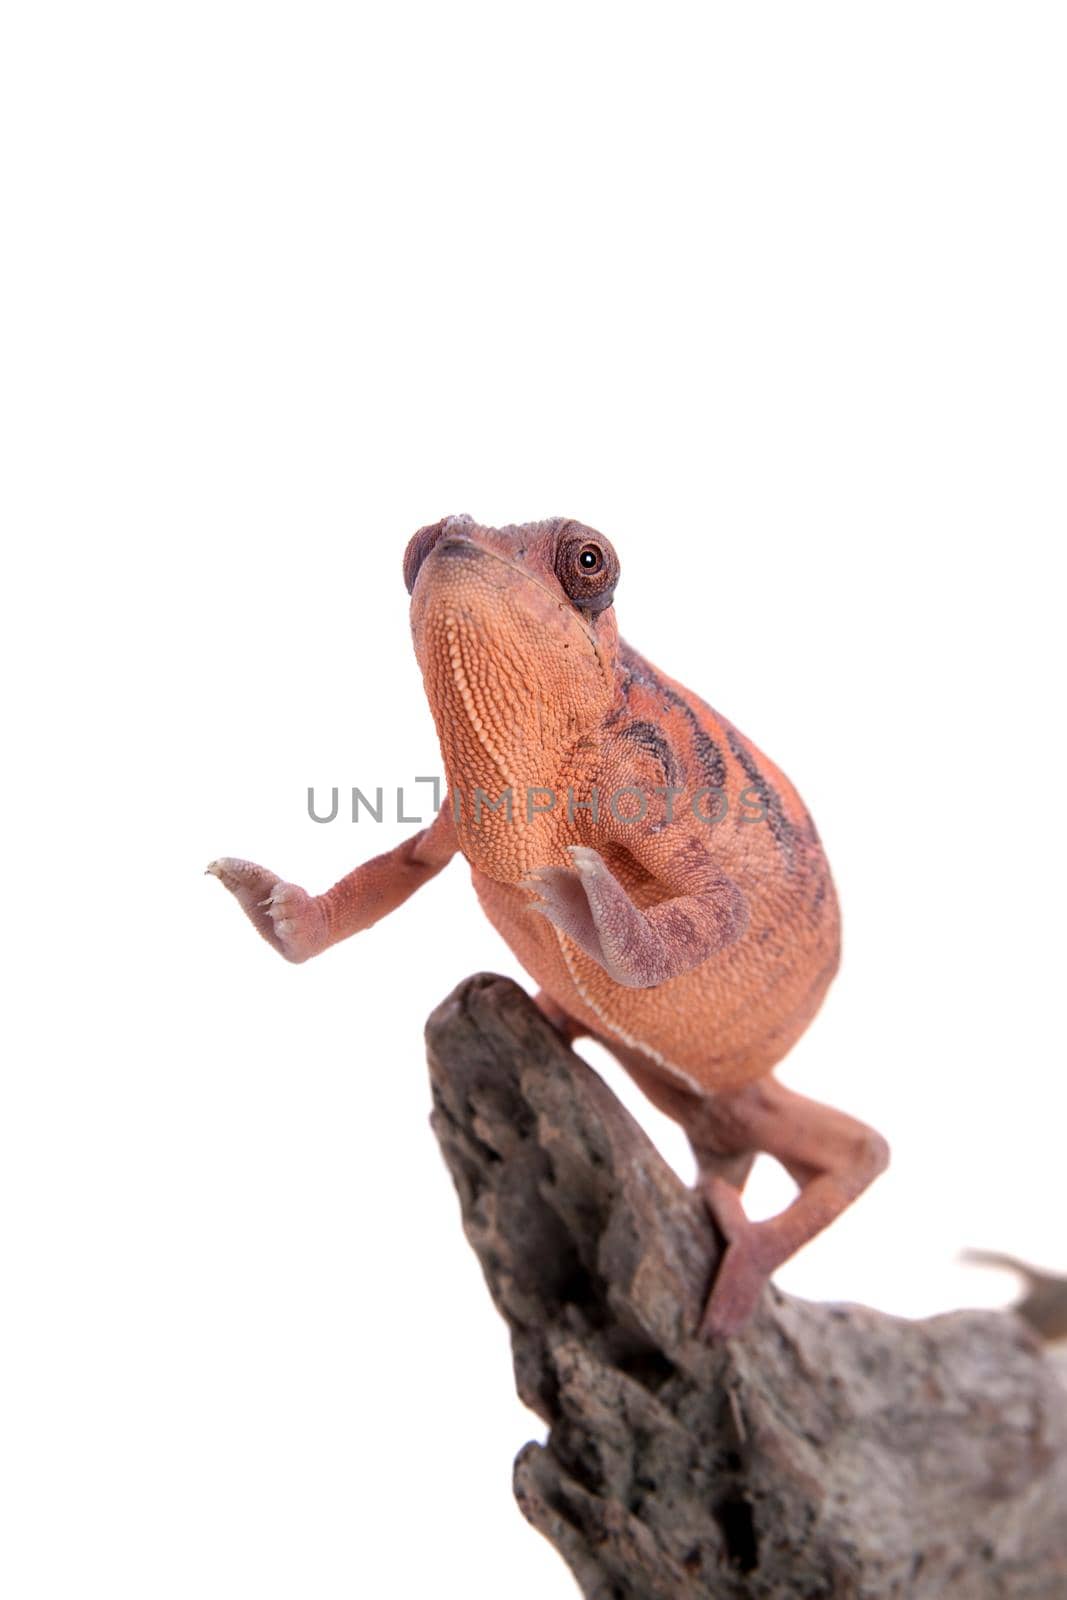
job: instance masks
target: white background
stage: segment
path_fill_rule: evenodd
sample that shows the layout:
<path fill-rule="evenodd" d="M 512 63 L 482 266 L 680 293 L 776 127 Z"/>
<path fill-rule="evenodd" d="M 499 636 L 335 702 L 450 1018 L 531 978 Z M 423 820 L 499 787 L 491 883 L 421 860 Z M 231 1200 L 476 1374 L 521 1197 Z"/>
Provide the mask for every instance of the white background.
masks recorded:
<path fill-rule="evenodd" d="M 3 172 L 4 640 L 10 701 L 4 866 L 8 1044 L 0 1124 L 2 1592 L 29 1597 L 568 1596 L 572 1580 L 510 1502 L 510 1459 L 541 1426 L 514 1401 L 506 1342 L 459 1229 L 456 1201 L 428 1128 L 422 1018 L 468 972 L 519 969 L 479 913 L 460 861 L 385 924 L 303 968 L 286 968 L 201 868 L 215 854 L 246 854 L 317 891 L 409 830 L 307 820 L 306 786 L 396 786 L 440 767 L 408 635 L 400 556 L 414 528 L 455 510 L 497 523 L 566 512 L 604 529 L 623 559 L 617 609 L 627 638 L 737 721 L 798 783 L 825 837 L 844 903 L 847 959 L 824 1011 L 782 1071 L 787 1082 L 866 1117 L 892 1139 L 894 1168 L 849 1215 L 779 1274 L 785 1288 L 918 1314 L 1006 1297 L 1010 1283 L 956 1265 L 962 1245 L 998 1245 L 1067 1267 L 1062 1229 L 1064 786 L 1058 644 L 1065 412 L 1064 19 L 1055 4 L 725 5 L 18 5 L 0 39 Z M 789 1195 L 774 1171 L 756 1174 L 752 1205 L 769 1210 Z M 683 1167 L 681 1138 L 642 1112 Z"/>

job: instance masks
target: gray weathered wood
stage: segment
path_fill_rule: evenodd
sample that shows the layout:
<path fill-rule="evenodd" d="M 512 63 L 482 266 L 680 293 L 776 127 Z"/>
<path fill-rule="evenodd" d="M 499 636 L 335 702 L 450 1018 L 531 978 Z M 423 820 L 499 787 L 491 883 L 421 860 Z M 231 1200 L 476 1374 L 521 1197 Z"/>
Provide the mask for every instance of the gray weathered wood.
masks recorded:
<path fill-rule="evenodd" d="M 878 1600 L 889 1596 L 962 1600 L 1062 1600 L 1067 1594 L 1067 1393 L 1031 1333 L 1010 1314 L 961 1312 L 912 1323 L 860 1307 L 807 1304 L 770 1289 L 749 1332 L 711 1348 L 693 1334 L 717 1258 L 717 1239 L 698 1199 L 679 1181 L 598 1076 L 564 1045 L 525 994 L 507 979 L 483 975 L 467 980 L 435 1011 L 427 1026 L 436 1134 L 458 1190 L 466 1234 L 481 1263 L 493 1301 L 510 1326 L 518 1393 L 549 1425 L 546 1443 L 528 1443 L 515 1461 L 515 1494 L 525 1515 L 560 1550 L 589 1600 L 696 1600 L 700 1597 Z"/>

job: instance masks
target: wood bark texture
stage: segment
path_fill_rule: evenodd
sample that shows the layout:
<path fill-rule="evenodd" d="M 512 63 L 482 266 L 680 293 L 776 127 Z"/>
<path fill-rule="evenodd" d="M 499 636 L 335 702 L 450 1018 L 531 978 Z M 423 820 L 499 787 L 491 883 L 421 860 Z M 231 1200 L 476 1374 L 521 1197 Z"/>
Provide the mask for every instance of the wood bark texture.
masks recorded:
<path fill-rule="evenodd" d="M 518 1393 L 547 1425 L 547 1440 L 526 1444 L 515 1461 L 513 1488 L 524 1515 L 556 1546 L 588 1600 L 879 1600 L 889 1596 L 966 1600 L 1064 1600 L 1067 1595 L 1067 1389 L 1029 1329 L 1009 1313 L 959 1312 L 911 1322 L 858 1306 L 809 1304 L 770 1288 L 749 1331 L 713 1347 L 694 1334 L 721 1247 L 699 1198 L 678 1179 L 604 1082 L 566 1045 L 524 992 L 509 980 L 484 973 L 466 981 L 434 1012 L 427 1026 L 435 1131 L 458 1192 L 466 1236 L 479 1259 L 494 1303 L 510 1328 Z"/>

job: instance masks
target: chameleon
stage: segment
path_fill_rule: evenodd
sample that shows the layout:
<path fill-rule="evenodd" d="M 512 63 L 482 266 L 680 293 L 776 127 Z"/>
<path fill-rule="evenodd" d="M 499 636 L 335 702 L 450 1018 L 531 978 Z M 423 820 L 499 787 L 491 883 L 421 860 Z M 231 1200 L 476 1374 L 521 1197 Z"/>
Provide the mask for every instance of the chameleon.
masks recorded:
<path fill-rule="evenodd" d="M 816 826 L 788 778 L 722 715 L 648 662 L 620 638 L 614 601 L 621 565 L 608 538 L 572 518 L 490 528 L 462 514 L 425 526 L 412 535 L 403 557 L 412 639 L 441 746 L 446 784 L 434 821 L 394 849 L 365 862 L 320 896 L 248 860 L 221 857 L 206 869 L 229 889 L 260 934 L 289 962 L 300 963 L 380 920 L 461 854 L 467 860 L 480 906 L 539 987 L 536 1002 L 568 1042 L 593 1037 L 615 1055 L 651 1102 L 682 1125 L 695 1154 L 698 1187 L 724 1245 L 696 1332 L 710 1340 L 736 1335 L 751 1320 L 770 1275 L 859 1196 L 888 1163 L 888 1145 L 873 1128 L 779 1084 L 772 1071 L 812 1021 L 839 967 L 841 913 Z M 744 1210 L 741 1191 L 760 1152 L 776 1157 L 797 1185 L 797 1194 L 777 1216 L 752 1221 Z"/>

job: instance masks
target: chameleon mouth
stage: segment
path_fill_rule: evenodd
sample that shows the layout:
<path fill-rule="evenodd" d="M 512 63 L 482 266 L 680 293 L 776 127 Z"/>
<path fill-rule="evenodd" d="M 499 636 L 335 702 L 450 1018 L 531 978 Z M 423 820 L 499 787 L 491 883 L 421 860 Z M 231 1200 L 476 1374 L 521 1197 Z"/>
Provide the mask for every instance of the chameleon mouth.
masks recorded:
<path fill-rule="evenodd" d="M 546 676 L 558 658 L 559 670 L 588 674 L 587 656 L 605 685 L 611 673 L 594 626 L 555 585 L 522 561 L 468 536 L 463 527 L 446 526 L 420 556 L 412 589 L 411 624 L 416 650 L 429 681 L 436 681 L 440 706 L 435 711 L 444 745 L 450 720 L 456 735 L 464 727 L 505 787 L 529 764 L 529 741 L 541 735 Z"/>
<path fill-rule="evenodd" d="M 421 560 L 417 576 L 440 568 L 442 562 L 449 566 L 453 563 L 470 562 L 476 564 L 484 559 L 495 563 L 548 597 L 553 603 L 570 611 L 577 621 L 598 659 L 600 654 L 597 638 L 588 618 L 526 566 L 503 553 L 487 547 L 458 532 L 448 531 L 438 537 Z"/>

